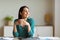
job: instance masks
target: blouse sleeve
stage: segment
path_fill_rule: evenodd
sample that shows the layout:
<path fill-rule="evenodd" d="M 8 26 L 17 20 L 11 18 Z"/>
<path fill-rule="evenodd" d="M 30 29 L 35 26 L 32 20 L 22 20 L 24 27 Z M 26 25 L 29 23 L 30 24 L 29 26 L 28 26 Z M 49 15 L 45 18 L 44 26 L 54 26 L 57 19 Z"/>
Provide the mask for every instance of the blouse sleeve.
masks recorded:
<path fill-rule="evenodd" d="M 28 36 L 31 37 L 33 37 L 34 31 L 34 26 L 35 24 L 33 19 L 31 18 L 30 17 L 29 21 L 31 29 L 29 33 L 28 31 Z"/>
<path fill-rule="evenodd" d="M 13 35 L 14 37 L 18 37 L 19 35 L 19 33 L 18 32 L 14 32 L 13 30 Z M 15 23 L 18 19 L 15 19 L 14 22 Z"/>

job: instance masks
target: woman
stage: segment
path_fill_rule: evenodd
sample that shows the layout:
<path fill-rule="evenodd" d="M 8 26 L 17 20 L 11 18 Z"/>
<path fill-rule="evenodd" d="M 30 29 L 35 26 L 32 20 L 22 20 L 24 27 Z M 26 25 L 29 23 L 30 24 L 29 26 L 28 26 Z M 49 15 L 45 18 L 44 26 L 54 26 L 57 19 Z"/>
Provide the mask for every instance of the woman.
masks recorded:
<path fill-rule="evenodd" d="M 30 13 L 29 12 L 29 8 L 27 6 L 23 6 L 19 9 L 18 18 L 19 19 L 15 19 L 14 24 L 13 33 L 14 37 L 23 37 L 21 38 L 33 37 L 34 31 L 34 20 L 31 18 L 29 18 Z"/>

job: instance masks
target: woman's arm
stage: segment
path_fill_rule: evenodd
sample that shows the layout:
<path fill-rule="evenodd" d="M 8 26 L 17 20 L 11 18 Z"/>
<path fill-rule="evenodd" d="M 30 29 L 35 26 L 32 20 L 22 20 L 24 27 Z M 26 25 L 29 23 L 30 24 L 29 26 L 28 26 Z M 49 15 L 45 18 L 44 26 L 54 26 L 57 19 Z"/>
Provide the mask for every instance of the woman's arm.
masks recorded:
<path fill-rule="evenodd" d="M 18 24 L 15 19 L 14 24 L 13 31 L 13 35 L 14 37 L 18 37 L 19 36 L 19 32 L 18 34 L 16 26 Z"/>
<path fill-rule="evenodd" d="M 28 32 L 28 36 L 31 37 L 33 37 L 34 33 L 34 28 L 35 24 L 33 19 L 31 17 L 29 21 L 31 30 Z"/>
<path fill-rule="evenodd" d="M 14 26 L 13 31 L 16 32 L 17 32 L 16 25 L 14 23 Z"/>
<path fill-rule="evenodd" d="M 33 37 L 34 32 L 34 28 L 35 24 L 33 19 L 31 17 L 29 20 L 28 26 L 27 30 L 28 28 L 28 37 Z"/>
<path fill-rule="evenodd" d="M 18 19 L 20 20 L 16 19 L 14 22 L 14 24 L 13 33 L 14 37 L 18 37 L 19 35 L 19 33 L 16 25 L 21 25 L 23 28 L 24 23 L 23 25 L 23 19 Z"/>

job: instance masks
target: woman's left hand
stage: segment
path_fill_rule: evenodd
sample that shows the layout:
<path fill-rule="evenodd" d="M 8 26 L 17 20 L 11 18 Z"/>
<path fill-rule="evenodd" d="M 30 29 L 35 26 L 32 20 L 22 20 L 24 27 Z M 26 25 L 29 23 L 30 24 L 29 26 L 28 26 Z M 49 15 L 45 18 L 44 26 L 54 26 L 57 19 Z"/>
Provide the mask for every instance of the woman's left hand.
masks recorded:
<path fill-rule="evenodd" d="M 30 26 L 30 24 L 26 21 L 22 22 L 25 24 L 23 25 L 27 25 Z"/>
<path fill-rule="evenodd" d="M 29 23 L 28 22 L 24 20 L 24 25 L 27 25 L 28 27 L 28 32 L 30 32 L 31 28 Z"/>

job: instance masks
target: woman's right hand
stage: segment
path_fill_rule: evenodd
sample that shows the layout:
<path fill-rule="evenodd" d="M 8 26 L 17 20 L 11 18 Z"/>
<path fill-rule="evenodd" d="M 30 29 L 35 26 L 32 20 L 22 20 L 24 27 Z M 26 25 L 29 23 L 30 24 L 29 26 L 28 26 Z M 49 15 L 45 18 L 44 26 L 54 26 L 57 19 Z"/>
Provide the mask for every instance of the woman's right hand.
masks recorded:
<path fill-rule="evenodd" d="M 13 27 L 14 32 L 17 32 L 16 25 L 19 25 L 20 24 L 18 20 L 14 23 L 14 29 Z"/>
<path fill-rule="evenodd" d="M 17 21 L 13 24 L 15 25 L 19 25 L 19 22 Z"/>
<path fill-rule="evenodd" d="M 20 19 L 18 20 L 13 24 L 16 25 L 23 25 L 23 19 Z"/>
<path fill-rule="evenodd" d="M 17 20 L 14 24 L 14 30 L 13 28 L 14 32 L 17 32 L 16 25 L 20 25 L 19 24 Z"/>

